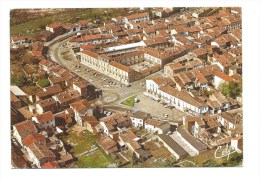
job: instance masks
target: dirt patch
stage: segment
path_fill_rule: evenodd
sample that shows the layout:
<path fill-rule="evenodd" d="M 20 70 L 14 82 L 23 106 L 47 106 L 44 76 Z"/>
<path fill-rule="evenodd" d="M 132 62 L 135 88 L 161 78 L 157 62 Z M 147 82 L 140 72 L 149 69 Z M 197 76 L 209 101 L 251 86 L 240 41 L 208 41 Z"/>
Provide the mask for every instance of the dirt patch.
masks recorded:
<path fill-rule="evenodd" d="M 76 132 L 77 135 L 79 136 L 79 135 L 82 131 L 86 130 L 86 127 L 83 127 L 76 125 L 71 128 L 74 132 Z"/>

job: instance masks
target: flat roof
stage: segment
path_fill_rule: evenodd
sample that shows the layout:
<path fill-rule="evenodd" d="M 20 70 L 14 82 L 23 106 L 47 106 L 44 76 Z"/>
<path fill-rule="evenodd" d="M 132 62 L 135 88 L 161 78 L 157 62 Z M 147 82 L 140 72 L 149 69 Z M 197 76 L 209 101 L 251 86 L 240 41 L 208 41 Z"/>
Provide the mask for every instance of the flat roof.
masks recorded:
<path fill-rule="evenodd" d="M 21 90 L 18 86 L 11 86 L 10 89 L 12 93 L 16 96 L 26 96 L 27 94 Z"/>
<path fill-rule="evenodd" d="M 140 42 L 128 44 L 117 46 L 116 46 L 105 48 L 104 49 L 105 52 L 118 51 L 126 49 L 134 48 L 142 46 L 146 46 L 145 45 L 143 41 L 140 41 Z"/>

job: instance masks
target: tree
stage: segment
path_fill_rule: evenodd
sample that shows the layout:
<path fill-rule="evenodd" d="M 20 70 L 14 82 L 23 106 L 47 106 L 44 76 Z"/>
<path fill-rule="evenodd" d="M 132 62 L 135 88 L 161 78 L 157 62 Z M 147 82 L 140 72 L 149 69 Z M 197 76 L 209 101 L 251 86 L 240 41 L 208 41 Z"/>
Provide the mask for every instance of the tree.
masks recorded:
<path fill-rule="evenodd" d="M 41 79 L 39 80 L 38 81 L 38 85 L 43 88 L 44 87 L 51 85 L 50 84 L 49 80 L 47 79 Z"/>
<path fill-rule="evenodd" d="M 27 78 L 24 76 L 12 76 L 11 79 L 11 83 L 12 83 L 20 87 L 23 86 L 25 86 L 28 82 Z"/>
<path fill-rule="evenodd" d="M 235 167 L 241 165 L 243 160 L 243 154 L 241 153 L 234 153 L 232 154 L 231 154 L 229 159 L 226 163 L 225 161 L 225 164 L 223 162 L 223 165 L 225 165 L 228 167 Z"/>
<path fill-rule="evenodd" d="M 234 98 L 239 95 L 242 91 L 242 84 L 240 83 L 231 82 L 229 83 L 222 83 L 220 86 L 219 90 L 226 96 Z"/>

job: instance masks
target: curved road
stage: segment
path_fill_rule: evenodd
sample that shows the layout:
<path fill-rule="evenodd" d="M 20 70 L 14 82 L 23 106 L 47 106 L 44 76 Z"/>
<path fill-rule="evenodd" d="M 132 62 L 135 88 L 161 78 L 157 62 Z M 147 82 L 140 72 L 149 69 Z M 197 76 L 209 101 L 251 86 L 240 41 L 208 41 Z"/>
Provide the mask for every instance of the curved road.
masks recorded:
<path fill-rule="evenodd" d="M 98 88 L 103 89 L 103 97 L 95 100 L 92 102 L 97 101 L 101 102 L 108 109 L 115 111 L 136 110 L 138 109 L 151 114 L 152 116 L 164 120 L 164 115 L 168 110 L 169 119 L 176 120 L 180 118 L 184 114 L 174 109 L 170 113 L 169 109 L 165 109 L 161 104 L 162 107 L 158 106 L 158 104 L 150 104 L 155 102 L 145 101 L 149 104 L 143 104 L 140 108 L 139 105 L 136 107 L 130 107 L 126 105 L 122 105 L 121 102 L 135 95 L 141 95 L 145 91 L 145 87 L 140 86 L 140 84 L 145 84 L 145 79 L 141 79 L 132 83 L 130 87 L 122 86 L 124 87 L 118 87 L 106 88 L 97 84 L 95 82 L 91 83 Z M 78 72 L 74 72 L 75 65 L 79 65 L 79 61 L 75 59 L 69 60 L 65 60 L 60 53 L 63 48 L 63 44 L 64 44 L 70 39 L 73 34 L 66 34 L 68 35 L 63 35 L 56 38 L 50 43 L 48 54 L 51 59 L 56 62 L 63 67 L 67 68 L 72 72 L 76 74 L 84 79 L 89 80 L 91 75 L 85 76 L 84 71 Z M 156 108 L 156 112 L 155 109 L 153 109 Z M 70 50 L 72 49 L 67 49 Z"/>

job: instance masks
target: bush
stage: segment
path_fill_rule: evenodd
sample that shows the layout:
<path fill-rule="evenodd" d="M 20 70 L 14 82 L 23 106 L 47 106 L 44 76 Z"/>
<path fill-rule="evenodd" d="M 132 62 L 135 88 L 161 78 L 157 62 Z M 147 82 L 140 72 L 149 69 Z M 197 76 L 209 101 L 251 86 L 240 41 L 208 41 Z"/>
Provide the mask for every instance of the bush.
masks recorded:
<path fill-rule="evenodd" d="M 239 95 L 242 91 L 242 84 L 240 83 L 230 82 L 232 83 L 222 83 L 220 86 L 219 90 L 226 96 L 234 98 Z"/>
<path fill-rule="evenodd" d="M 51 85 L 50 84 L 49 80 L 47 79 L 41 79 L 39 80 L 38 81 L 38 85 L 43 88 L 44 87 Z"/>
<path fill-rule="evenodd" d="M 11 79 L 11 83 L 12 83 L 20 87 L 23 86 L 25 86 L 28 82 L 27 78 L 24 76 L 12 76 Z"/>

